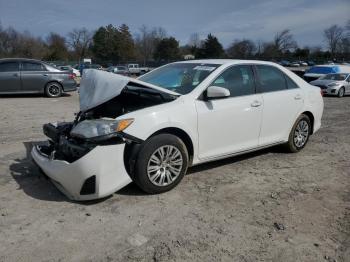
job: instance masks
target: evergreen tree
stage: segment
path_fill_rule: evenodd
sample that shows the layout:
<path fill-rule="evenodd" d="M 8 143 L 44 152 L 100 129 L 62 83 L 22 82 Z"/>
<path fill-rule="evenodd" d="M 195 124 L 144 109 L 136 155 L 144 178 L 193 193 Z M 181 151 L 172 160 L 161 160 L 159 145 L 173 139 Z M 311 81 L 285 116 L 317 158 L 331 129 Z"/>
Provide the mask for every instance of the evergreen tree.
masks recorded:
<path fill-rule="evenodd" d="M 169 62 L 170 61 L 178 59 L 180 56 L 179 42 L 173 37 L 168 37 L 170 38 L 165 38 L 159 41 L 159 42 L 156 47 L 155 53 L 154 54 L 154 58 L 157 60 L 164 60 Z"/>
<path fill-rule="evenodd" d="M 211 34 L 209 34 L 207 38 L 208 39 L 205 39 L 202 45 L 198 50 L 196 57 L 203 58 L 220 58 L 224 57 L 224 50 L 221 44 L 216 37 Z"/>

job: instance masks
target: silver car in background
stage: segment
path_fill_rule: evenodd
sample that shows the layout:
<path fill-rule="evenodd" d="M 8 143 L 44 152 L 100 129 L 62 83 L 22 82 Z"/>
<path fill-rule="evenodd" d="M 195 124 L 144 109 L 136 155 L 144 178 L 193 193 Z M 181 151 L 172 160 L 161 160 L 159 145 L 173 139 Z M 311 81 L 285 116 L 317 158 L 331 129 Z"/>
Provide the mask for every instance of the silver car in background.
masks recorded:
<path fill-rule="evenodd" d="M 350 94 L 350 74 L 348 73 L 338 73 L 334 74 L 328 74 L 323 76 L 318 79 L 311 82 L 309 83 L 312 85 L 320 87 L 322 90 L 323 94 L 328 95 L 334 95 L 339 97 L 343 97 L 345 95 Z"/>
<path fill-rule="evenodd" d="M 0 94 L 6 94 L 39 93 L 44 94 L 49 97 L 57 97 L 61 96 L 63 92 L 75 91 L 77 88 L 77 84 L 74 79 L 74 74 L 70 72 L 57 69 L 57 68 L 38 60 L 19 58 L 10 58 L 6 59 L 0 59 Z"/>

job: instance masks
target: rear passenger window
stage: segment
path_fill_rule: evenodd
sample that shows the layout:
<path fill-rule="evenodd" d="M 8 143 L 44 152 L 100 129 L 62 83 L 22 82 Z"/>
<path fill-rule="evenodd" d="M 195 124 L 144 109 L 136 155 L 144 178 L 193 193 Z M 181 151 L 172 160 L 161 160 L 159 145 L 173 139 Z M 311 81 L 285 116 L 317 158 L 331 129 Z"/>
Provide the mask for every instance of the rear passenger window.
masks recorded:
<path fill-rule="evenodd" d="M 19 64 L 20 63 L 12 61 L 14 62 L 6 62 L 0 63 L 0 72 L 12 72 L 19 71 Z"/>
<path fill-rule="evenodd" d="M 227 69 L 214 81 L 212 85 L 227 88 L 230 92 L 230 96 L 233 97 L 248 95 L 255 94 L 255 88 L 254 77 L 253 72 L 251 66 L 247 65 L 240 65 L 236 66 L 233 66 Z"/>
<path fill-rule="evenodd" d="M 270 92 L 283 90 L 287 89 L 287 86 L 285 76 L 281 71 L 276 68 L 271 66 L 261 65 L 257 65 L 258 81 L 261 91 L 262 92 Z"/>
<path fill-rule="evenodd" d="M 295 89 L 300 87 L 291 79 L 287 76 L 285 76 L 287 83 L 288 90 L 289 89 Z"/>
<path fill-rule="evenodd" d="M 46 71 L 46 69 L 42 64 L 33 62 L 22 62 L 22 71 Z"/>

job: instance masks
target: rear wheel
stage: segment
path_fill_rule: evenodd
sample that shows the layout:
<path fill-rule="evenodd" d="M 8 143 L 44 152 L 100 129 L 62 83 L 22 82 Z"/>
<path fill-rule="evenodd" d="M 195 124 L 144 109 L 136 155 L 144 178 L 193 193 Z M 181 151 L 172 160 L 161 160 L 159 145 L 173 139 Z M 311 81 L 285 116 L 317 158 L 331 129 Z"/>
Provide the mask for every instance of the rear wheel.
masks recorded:
<path fill-rule="evenodd" d="M 152 194 L 165 192 L 170 190 L 180 183 L 186 172 L 188 167 L 188 154 L 186 146 L 181 139 L 176 136 L 169 134 L 162 134 L 149 138 L 142 147 L 138 155 L 136 163 L 135 170 L 133 177 L 134 182 L 144 191 Z"/>
<path fill-rule="evenodd" d="M 308 141 L 311 131 L 311 123 L 310 118 L 306 115 L 302 114 L 297 120 L 292 129 L 289 136 L 289 139 L 285 146 L 288 151 L 294 153 L 299 151 L 304 148 Z"/>
<path fill-rule="evenodd" d="M 49 82 L 45 88 L 45 92 L 46 96 L 51 98 L 56 97 L 60 97 L 62 94 L 62 88 L 60 84 L 55 82 L 51 82 L 50 84 Z"/>
<path fill-rule="evenodd" d="M 344 87 L 341 87 L 338 92 L 338 97 L 340 98 L 344 96 L 345 92 L 345 91 Z"/>

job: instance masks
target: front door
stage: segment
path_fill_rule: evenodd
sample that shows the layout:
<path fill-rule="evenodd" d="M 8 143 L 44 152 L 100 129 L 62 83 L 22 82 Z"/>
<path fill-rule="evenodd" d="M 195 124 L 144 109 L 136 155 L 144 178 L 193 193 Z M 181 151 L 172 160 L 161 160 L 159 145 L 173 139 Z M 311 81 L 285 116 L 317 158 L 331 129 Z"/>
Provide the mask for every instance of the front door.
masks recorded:
<path fill-rule="evenodd" d="M 250 149 L 258 146 L 258 141 L 262 114 L 263 102 L 261 94 L 256 94 L 254 76 L 251 66 L 247 65 L 237 65 L 226 69 L 211 85 L 227 88 L 230 92 L 230 97 L 226 98 L 209 100 L 201 99 L 196 100 L 196 105 L 198 117 L 199 155 L 199 159 L 207 159 L 219 157 Z"/>
<path fill-rule="evenodd" d="M 20 79 L 19 62 L 17 61 L 6 61 L 0 63 L 0 92 L 6 93 L 19 92 L 21 91 L 21 83 Z"/>

